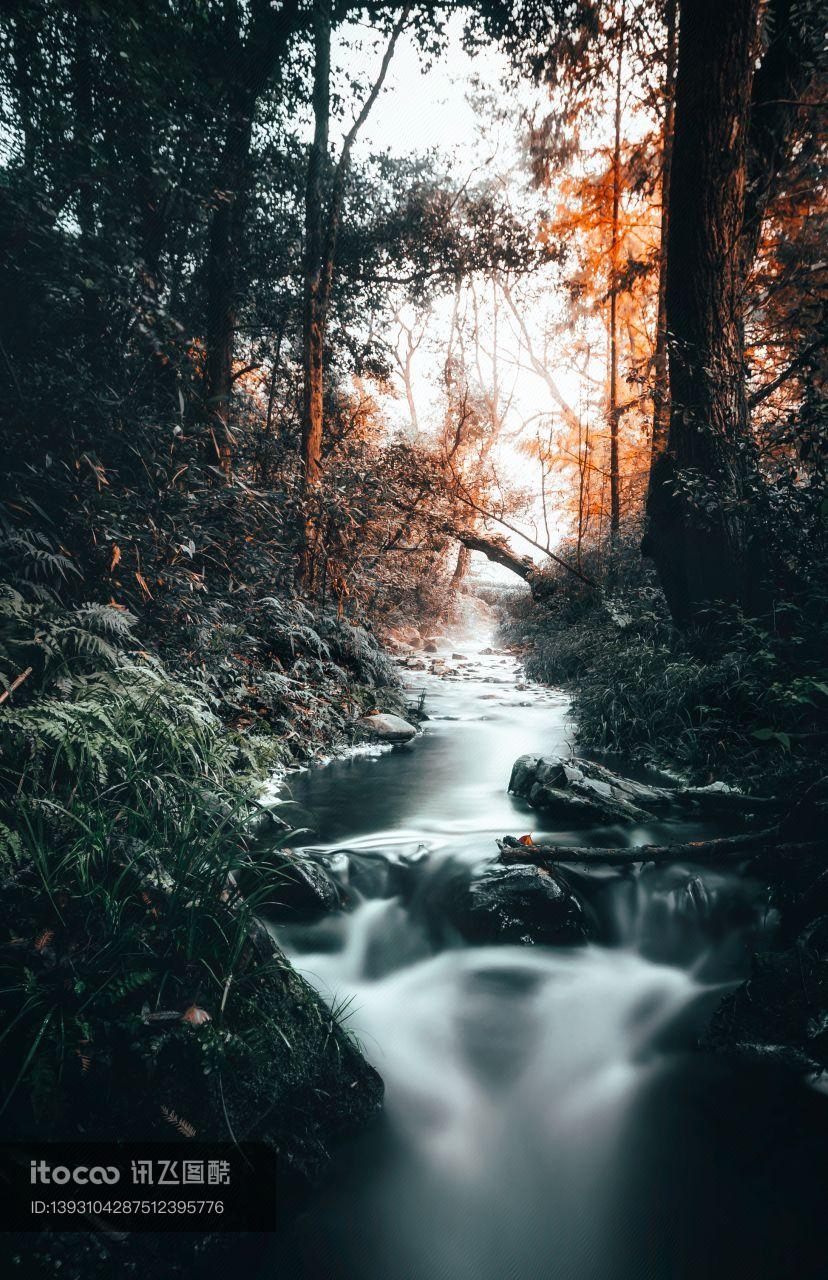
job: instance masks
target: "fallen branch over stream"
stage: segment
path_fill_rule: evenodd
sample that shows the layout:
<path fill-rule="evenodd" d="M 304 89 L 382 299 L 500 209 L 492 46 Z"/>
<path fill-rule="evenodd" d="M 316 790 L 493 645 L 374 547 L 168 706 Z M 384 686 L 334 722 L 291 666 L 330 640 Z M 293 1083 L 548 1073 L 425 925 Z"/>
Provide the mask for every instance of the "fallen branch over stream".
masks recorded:
<path fill-rule="evenodd" d="M 804 854 L 814 850 L 822 841 L 817 840 L 794 842 L 782 839 L 778 828 L 769 828 L 762 831 L 701 841 L 631 847 L 574 847 L 546 844 L 527 844 L 508 836 L 498 841 L 501 862 L 507 865 L 522 863 L 541 865 L 560 863 L 577 863 L 610 866 L 621 866 L 649 863 L 689 861 L 711 863 L 739 860 L 752 855 L 772 851 L 780 855 Z"/>

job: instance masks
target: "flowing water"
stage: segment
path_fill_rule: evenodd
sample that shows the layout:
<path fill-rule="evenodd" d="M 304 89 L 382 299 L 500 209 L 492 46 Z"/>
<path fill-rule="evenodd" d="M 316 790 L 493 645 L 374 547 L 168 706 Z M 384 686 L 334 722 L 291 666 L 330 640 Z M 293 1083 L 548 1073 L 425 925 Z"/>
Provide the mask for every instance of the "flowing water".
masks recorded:
<path fill-rule="evenodd" d="M 530 831 L 569 844 L 639 843 L 697 835 L 700 827 L 662 822 L 631 830 L 544 831 L 541 818 L 504 790 L 517 755 L 566 751 L 573 735 L 563 695 L 522 683 L 512 657 L 478 653 L 468 643 L 451 679 L 409 672 L 412 697 L 424 689 L 429 719 L 412 745 L 342 759 L 293 778 L 294 815 L 313 824 L 318 855 L 347 882 L 351 909 L 314 924 L 284 929 L 280 936 L 294 962 L 346 1019 L 386 1083 L 386 1108 L 378 1126 L 339 1154 L 332 1183 L 314 1198 L 261 1274 L 358 1280 L 589 1280 L 825 1276 L 826 1099 L 776 1072 L 738 1069 L 696 1050 L 698 1036 L 728 985 L 745 974 L 756 937 L 770 927 L 757 884 L 693 866 L 570 875 L 592 918 L 601 942 L 575 948 L 465 945 L 446 922 L 442 905 L 459 869 L 491 860 L 496 836 Z"/>

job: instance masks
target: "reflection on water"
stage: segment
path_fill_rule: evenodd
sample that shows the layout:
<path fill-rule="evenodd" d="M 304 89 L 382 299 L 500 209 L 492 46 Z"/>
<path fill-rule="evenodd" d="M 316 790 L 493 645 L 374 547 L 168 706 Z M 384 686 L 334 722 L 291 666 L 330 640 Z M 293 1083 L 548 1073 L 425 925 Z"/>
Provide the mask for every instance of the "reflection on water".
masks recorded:
<path fill-rule="evenodd" d="M 515 691 L 512 660 L 482 659 L 473 679 L 454 682 L 426 678 L 431 716 L 422 739 L 384 754 L 338 762 L 293 779 L 296 805 L 312 819 L 321 849 L 351 850 L 352 912 L 283 934 L 295 963 L 332 1000 L 352 999 L 350 1024 L 387 1084 L 383 1121 L 339 1157 L 333 1180 L 282 1239 L 260 1274 L 360 1280 L 529 1280 L 534 1277 L 586 1280 L 824 1276 L 825 1099 L 777 1076 L 740 1072 L 690 1051 L 723 986 L 746 966 L 745 928 L 762 926 L 755 890 L 726 875 L 689 868 L 570 874 L 599 921 L 603 945 L 567 949 L 463 946 L 449 933 L 436 932 L 429 912 L 454 864 L 482 863 L 494 853 L 494 836 L 530 829 L 566 843 L 586 843 L 584 832 L 538 832 L 538 817 L 504 793 L 510 767 L 518 753 L 562 750 L 568 737 L 565 701 L 557 694 Z M 680 838 L 691 829 L 654 823 L 646 829 L 588 833 L 594 843 Z"/>
<path fill-rule="evenodd" d="M 527 695 L 492 691 L 493 686 L 480 679 L 451 682 L 421 675 L 412 692 L 426 688 L 428 720 L 424 734 L 412 743 L 374 756 L 357 755 L 296 776 L 290 790 L 296 805 L 290 821 L 307 821 L 324 843 L 340 843 L 369 835 L 371 847 L 384 847 L 384 840 L 422 837 L 436 848 L 450 840 L 479 856 L 486 847 L 485 837 L 527 822 L 528 806 L 506 794 L 505 786 L 514 759 L 526 750 L 564 751 L 571 734 L 565 696 L 548 691 L 526 706 Z M 514 669 L 514 660 L 493 657 L 479 660 L 493 670 Z"/>

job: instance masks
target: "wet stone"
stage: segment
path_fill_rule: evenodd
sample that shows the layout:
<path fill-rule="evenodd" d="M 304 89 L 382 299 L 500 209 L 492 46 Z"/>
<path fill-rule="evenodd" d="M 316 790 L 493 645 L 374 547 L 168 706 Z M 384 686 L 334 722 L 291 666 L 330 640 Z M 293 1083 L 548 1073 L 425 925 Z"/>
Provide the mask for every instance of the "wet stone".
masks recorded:
<path fill-rule="evenodd" d="M 565 945 L 584 941 L 588 934 L 587 921 L 580 905 L 572 894 L 544 868 L 519 864 L 508 867 L 495 867 L 472 879 L 456 896 L 453 914 L 455 925 L 465 937 L 474 942 L 537 943 L 551 945 Z"/>
<path fill-rule="evenodd" d="M 365 737 L 374 741 L 393 743 L 401 743 L 409 741 L 416 736 L 417 731 L 415 727 L 401 717 L 395 714 L 379 712 L 371 715 L 363 717 L 356 721 L 355 728 Z"/>

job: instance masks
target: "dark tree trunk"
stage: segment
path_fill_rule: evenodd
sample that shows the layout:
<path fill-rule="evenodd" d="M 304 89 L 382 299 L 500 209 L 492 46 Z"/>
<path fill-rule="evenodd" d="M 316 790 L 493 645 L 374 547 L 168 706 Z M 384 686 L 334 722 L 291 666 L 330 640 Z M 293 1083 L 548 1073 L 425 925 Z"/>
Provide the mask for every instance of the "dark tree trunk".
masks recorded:
<path fill-rule="evenodd" d="M 770 203 L 777 192 L 790 152 L 800 102 L 819 64 L 825 37 L 825 10 L 821 0 L 769 0 L 764 23 L 770 41 L 753 79 L 743 242 L 744 270 L 749 271 L 758 250 L 763 219 Z"/>
<path fill-rule="evenodd" d="M 315 57 L 313 94 L 314 136 L 309 152 L 305 209 L 304 295 L 304 391 L 302 429 L 302 458 L 305 484 L 307 488 L 319 483 L 323 422 L 323 387 L 325 318 L 323 300 L 324 272 L 324 183 L 328 154 L 330 103 L 330 63 L 331 17 L 329 0 L 314 0 L 313 12 Z"/>
<path fill-rule="evenodd" d="M 91 284 L 84 282 L 96 273 L 94 261 L 94 247 L 96 228 L 93 163 L 94 110 L 93 85 L 93 66 L 90 29 L 91 19 L 87 6 L 83 5 L 76 14 L 76 56 L 74 74 L 75 142 L 78 165 L 78 198 L 77 213 L 81 247 L 84 256 L 85 274 L 81 285 L 84 310 L 84 335 L 88 360 L 92 362 L 98 354 L 101 326 L 98 283 L 93 280 Z"/>
<path fill-rule="evenodd" d="M 619 254 L 620 243 L 619 228 L 621 181 L 622 82 L 625 33 L 626 5 L 622 3 L 618 40 L 614 118 L 613 177 L 612 211 L 611 216 L 610 280 L 609 363 L 609 399 L 608 414 L 610 433 L 610 533 L 613 540 L 617 537 L 620 527 L 620 470 L 619 447 L 620 409 L 618 399 L 618 328 Z"/>
<path fill-rule="evenodd" d="M 745 386 L 742 308 L 744 277 L 741 241 L 745 209 L 747 135 L 755 56 L 759 0 L 683 0 L 681 7 L 669 221 L 666 309 L 670 343 L 669 374 L 672 399 L 667 449 L 654 460 L 648 503 L 649 529 L 645 547 L 654 558 L 673 619 L 683 625 L 695 620 L 712 600 L 750 604 L 745 506 L 749 420 Z"/>
<path fill-rule="evenodd" d="M 252 133 L 252 119 L 255 101 L 237 100 L 232 109 L 215 194 L 217 202 L 210 228 L 207 259 L 207 304 L 205 346 L 205 398 L 215 447 L 222 470 L 229 474 L 232 461 L 231 438 L 228 417 L 232 385 L 232 370 L 236 321 L 238 256 L 244 217 L 245 188 L 247 184 Z"/>
<path fill-rule="evenodd" d="M 152 395 L 155 411 L 165 416 L 177 412 L 179 370 L 184 347 L 167 317 L 174 314 L 171 297 L 164 298 L 166 284 L 165 253 L 174 211 L 175 197 L 157 175 L 157 150 L 152 135 L 147 135 L 140 150 L 135 183 L 136 215 L 136 282 L 137 302 L 149 359 L 149 391 Z"/>
<path fill-rule="evenodd" d="M 661 173 L 661 209 L 656 337 L 654 355 L 652 454 L 654 458 L 664 451 L 667 442 L 670 414 L 667 327 L 667 269 L 670 190 L 675 112 L 675 88 L 677 37 L 677 0 L 667 0 L 665 16 L 666 35 L 662 156 Z"/>
<path fill-rule="evenodd" d="M 530 557 L 520 555 L 513 550 L 505 538 L 499 535 L 489 535 L 471 530 L 459 530 L 454 532 L 463 549 L 467 549 L 467 552 L 478 551 L 485 555 L 491 562 L 501 565 L 531 584 L 538 569 Z"/>
<path fill-rule="evenodd" d="M 299 573 L 306 590 L 312 588 L 315 572 L 317 533 L 314 491 L 320 483 L 323 434 L 324 397 L 324 339 L 326 322 L 324 253 L 325 233 L 325 174 L 328 161 L 330 107 L 330 71 L 331 11 L 330 0 L 314 0 L 313 11 L 314 48 L 314 79 L 312 101 L 314 116 L 314 136 L 309 150 L 305 205 L 303 348 L 304 366 L 302 428 L 303 522 Z"/>
<path fill-rule="evenodd" d="M 45 130 L 38 128 L 37 111 L 34 87 L 42 74 L 41 59 L 36 28 L 26 20 L 25 11 L 15 15 L 10 24 L 10 43 L 11 59 L 8 78 L 15 91 L 19 116 L 19 124 L 23 137 L 23 149 L 22 158 L 24 171 L 28 179 L 33 178 L 38 150 L 38 141 L 43 141 Z"/>
<path fill-rule="evenodd" d="M 225 138 L 214 186 L 215 206 L 210 227 L 206 261 L 207 295 L 205 337 L 204 391 L 209 423 L 222 471 L 229 474 L 232 462 L 232 440 L 228 421 L 233 379 L 233 361 L 238 299 L 238 269 L 245 223 L 246 199 L 251 179 L 253 124 L 257 103 L 275 74 L 292 33 L 304 20 L 297 0 L 284 0 L 278 7 L 269 0 L 249 0 L 249 32 L 243 45 L 240 41 L 241 11 L 237 5 L 228 5 L 226 29 L 227 43 L 227 65 L 232 75 L 228 87 L 229 104 Z"/>
<path fill-rule="evenodd" d="M 405 4 L 393 30 L 376 80 L 345 139 L 334 175 L 329 205 L 325 208 L 325 176 L 328 160 L 330 109 L 331 36 L 332 17 L 330 0 L 313 0 L 314 82 L 313 89 L 314 137 L 309 151 L 305 209 L 304 295 L 304 385 L 302 427 L 302 457 L 304 496 L 304 523 L 299 575 L 306 588 L 313 587 L 315 548 L 319 541 L 312 492 L 321 480 L 324 426 L 324 354 L 326 330 L 335 268 L 337 241 L 341 222 L 345 188 L 353 144 L 381 90 L 399 36 L 408 19 L 409 7 Z"/>

